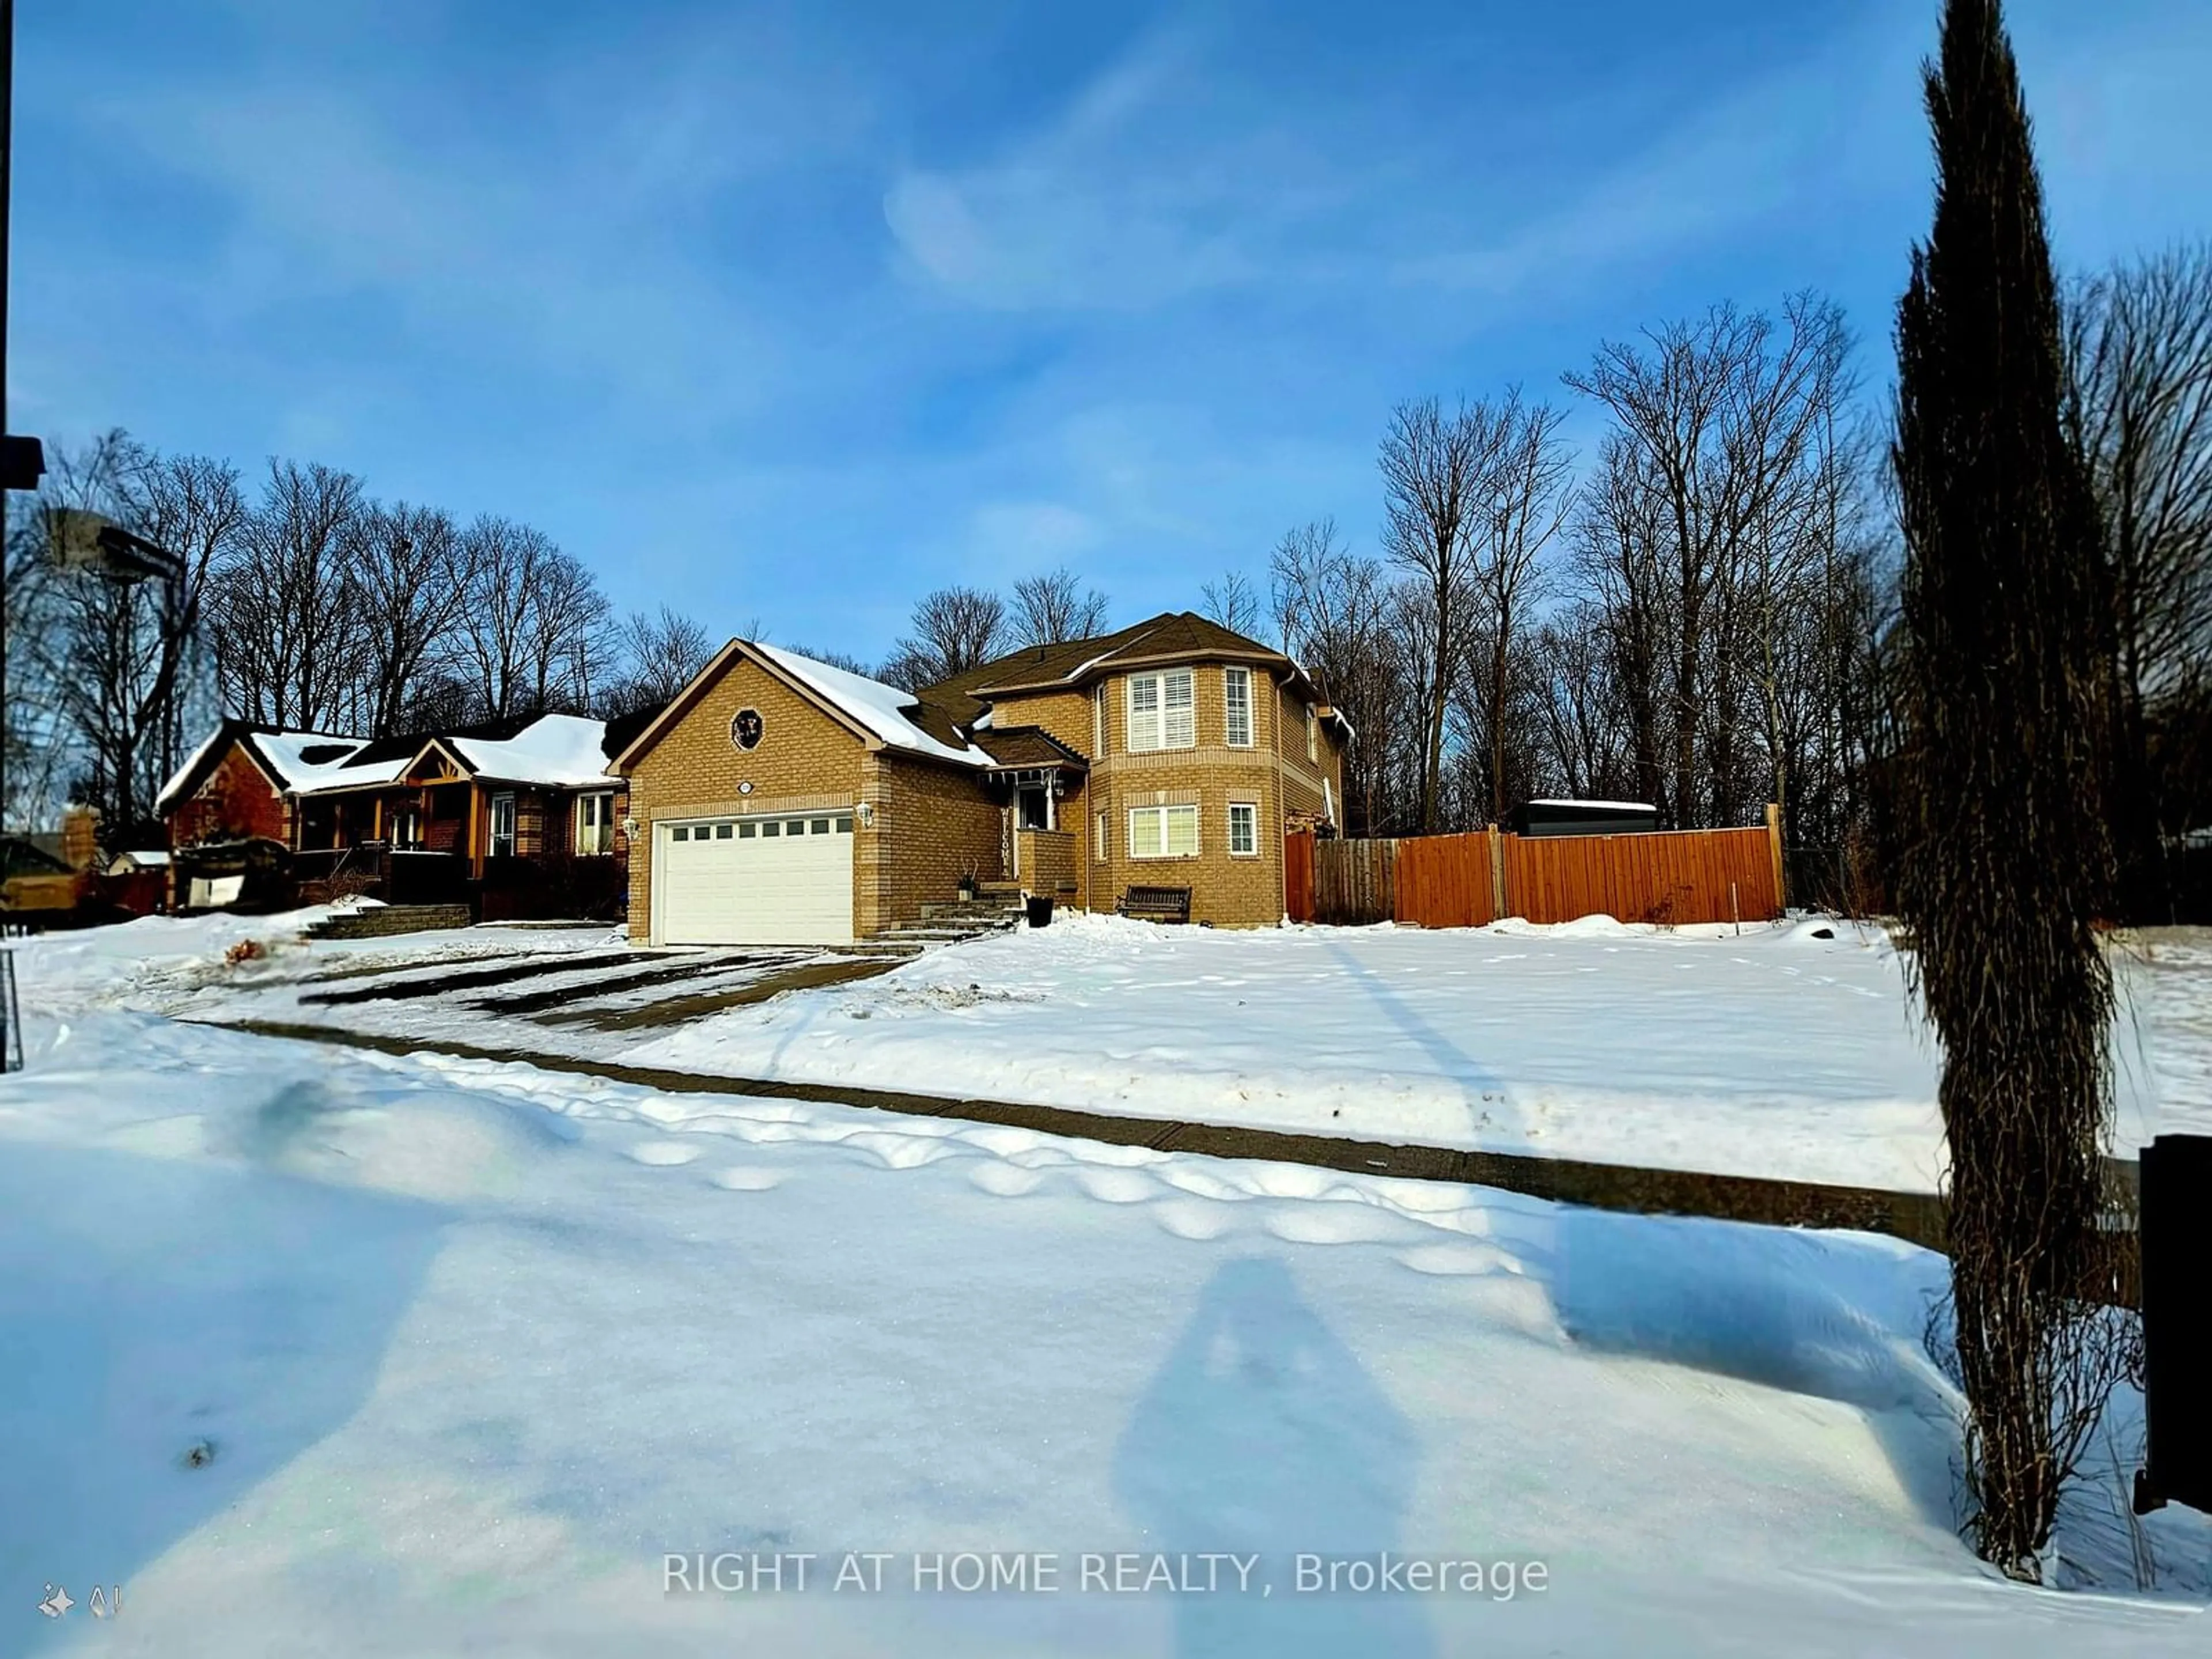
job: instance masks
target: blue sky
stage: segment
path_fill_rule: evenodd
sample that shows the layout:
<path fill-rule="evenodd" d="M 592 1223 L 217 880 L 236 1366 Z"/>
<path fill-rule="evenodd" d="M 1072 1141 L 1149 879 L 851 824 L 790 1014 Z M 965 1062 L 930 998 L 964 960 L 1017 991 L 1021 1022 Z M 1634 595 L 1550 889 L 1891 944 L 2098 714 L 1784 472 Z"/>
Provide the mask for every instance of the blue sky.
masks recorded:
<path fill-rule="evenodd" d="M 21 0 L 19 19 L 10 426 L 67 441 L 117 424 L 166 449 L 227 454 L 252 475 L 272 453 L 353 469 L 379 494 L 529 520 L 592 564 L 624 608 L 675 603 L 723 635 L 758 622 L 772 637 L 880 654 L 920 592 L 950 580 L 1001 584 L 1066 561 L 1109 592 L 1117 619 L 1197 605 L 1199 584 L 1233 564 L 1257 572 L 1284 528 L 1328 512 L 1363 546 L 1379 520 L 1374 442 L 1395 400 L 1524 387 L 1547 398 L 1600 342 L 1724 298 L 1758 306 L 1811 285 L 1846 306 L 1877 386 L 1909 246 L 1929 213 L 1916 64 L 1933 42 L 1936 0 L 1596 0 L 1569 4 L 792 4 L 357 0 Z M 2212 4 L 2204 0 L 2015 0 L 2011 9 L 2063 264 L 2081 266 L 2212 233 Z"/>

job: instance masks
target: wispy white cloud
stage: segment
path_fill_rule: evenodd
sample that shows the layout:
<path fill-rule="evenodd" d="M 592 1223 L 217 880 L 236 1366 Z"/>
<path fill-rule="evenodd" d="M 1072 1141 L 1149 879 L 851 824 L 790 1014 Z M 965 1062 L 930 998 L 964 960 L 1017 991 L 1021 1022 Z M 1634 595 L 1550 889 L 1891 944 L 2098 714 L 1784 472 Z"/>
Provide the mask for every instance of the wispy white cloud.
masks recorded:
<path fill-rule="evenodd" d="M 1291 123 L 1276 118 L 1253 124 L 1238 115 L 1231 70 L 1212 57 L 1218 44 L 1188 26 L 1143 35 L 1079 88 L 1054 119 L 1006 143 L 989 162 L 958 170 L 908 167 L 892 179 L 884 199 L 884 221 L 913 273 L 953 298 L 988 308 L 1143 313 L 1203 293 L 1294 279 L 1297 228 L 1323 217 L 1349 200 L 1348 181 L 1303 143 Z"/>
<path fill-rule="evenodd" d="M 628 64 L 552 64 L 533 99 L 505 88 L 506 118 L 469 118 L 465 87 L 430 82 L 398 94 L 380 81 L 306 85 L 282 58 L 247 76 L 104 82 L 82 112 L 103 144 L 134 146 L 142 164 L 191 182 L 219 205 L 226 231 L 199 301 L 216 325 L 243 331 L 258 318 L 357 302 L 396 313 L 416 338 L 512 373 L 557 383 L 624 415 L 680 406 L 705 419 L 759 412 L 793 374 L 786 329 L 701 244 L 701 226 L 747 184 L 855 143 L 866 112 L 850 91 L 780 80 L 723 40 L 636 53 Z"/>

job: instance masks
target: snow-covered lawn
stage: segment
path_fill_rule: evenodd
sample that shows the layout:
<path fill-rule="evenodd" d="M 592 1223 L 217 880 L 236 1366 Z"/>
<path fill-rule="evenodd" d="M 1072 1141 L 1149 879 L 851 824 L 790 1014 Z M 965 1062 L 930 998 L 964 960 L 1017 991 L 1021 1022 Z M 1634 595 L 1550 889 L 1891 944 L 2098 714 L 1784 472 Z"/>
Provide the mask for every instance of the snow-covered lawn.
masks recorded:
<path fill-rule="evenodd" d="M 0 1654 L 1042 1655 L 1843 1654 L 2075 1656 L 2204 1653 L 2210 1531 L 2184 1511 L 2152 1517 L 2161 1593 L 2137 1595 L 2108 1486 L 2085 1492 L 2065 1534 L 2075 1595 L 2021 1591 L 1979 1571 L 1954 1537 L 1948 1392 L 1919 1347 L 1940 1261 L 1893 1241 L 1602 1215 L 1471 1188 L 1102 1146 L 997 1127 L 768 1100 L 672 1096 L 523 1066 L 354 1054 L 174 1021 L 148 1009 L 252 927 L 194 922 L 21 945 L 31 1065 L 0 1093 Z M 1006 971 L 957 977 L 959 960 L 1158 962 L 1159 942 L 1055 930 L 942 956 L 885 980 L 864 1032 L 935 1020 L 986 1061 L 1012 1048 L 984 1019 L 1029 1004 L 952 994 L 966 984 L 1073 995 Z M 1381 1552 L 1514 1565 L 1516 1593 L 1301 1593 L 1297 1556 L 1371 1559 Z M 914 1588 L 915 1563 L 964 1552 L 1055 1559 L 1055 1589 L 990 1595 Z M 782 1592 L 670 1591 L 666 1557 L 701 1555 L 786 1559 Z M 1172 939 L 1184 978 L 1151 1006 L 1196 998 L 1236 939 Z M 1742 953 L 1809 978 L 1838 970 L 1780 939 Z M 881 1594 L 832 1586 L 846 1553 L 884 1555 Z M 1344 946 L 1370 965 L 1452 941 L 1376 935 Z M 1842 1063 L 1834 1036 L 1799 1045 L 1795 1068 Z M 122 1615 L 91 1621 L 88 1588 L 119 1583 Z M 64 1621 L 32 1612 L 51 1582 L 78 1603 Z M 1330 939 L 1267 940 L 1317 969 Z M 795 1000 L 831 1019 L 842 994 Z"/>
<path fill-rule="evenodd" d="M 684 1071 L 981 1097 L 1156 1117 L 1722 1173 L 1932 1191 L 1941 1166 L 1935 1049 L 1907 995 L 1904 964 L 1883 933 L 1816 921 L 1747 929 L 1629 927 L 1601 917 L 1553 928 L 1510 922 L 1477 931 L 1291 928 L 1235 933 L 1078 915 L 928 955 L 880 979 L 798 994 L 649 1032 L 538 1024 L 477 1010 L 464 1000 L 313 1006 L 281 962 L 233 979 L 207 978 L 159 1005 L 200 1018 L 258 1018 L 604 1059 Z M 2119 1030 L 2119 1151 L 2130 1152 L 2159 1127 L 2212 1128 L 2212 951 L 2181 934 L 2118 953 L 2128 1004 Z M 599 969 L 563 981 L 588 999 Z"/>
<path fill-rule="evenodd" d="M 1629 928 L 1605 919 L 1544 929 L 1510 922 L 1480 931 L 1301 928 L 1250 933 L 1161 928 L 1108 917 L 1075 916 L 928 957 L 884 980 L 714 1017 L 628 1052 L 637 1063 L 816 1081 L 910 1086 L 1145 1115 L 1723 1172 L 1927 1190 L 1938 1170 L 1934 1060 L 1906 1007 L 1899 960 L 1881 935 L 1809 938 L 1814 925 L 1749 931 Z"/>

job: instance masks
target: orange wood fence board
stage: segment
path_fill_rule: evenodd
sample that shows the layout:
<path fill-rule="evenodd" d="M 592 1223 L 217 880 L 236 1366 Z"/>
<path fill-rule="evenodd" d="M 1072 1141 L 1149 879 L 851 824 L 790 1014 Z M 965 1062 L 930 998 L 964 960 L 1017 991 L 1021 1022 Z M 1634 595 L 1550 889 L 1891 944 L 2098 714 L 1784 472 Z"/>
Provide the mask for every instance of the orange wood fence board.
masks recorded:
<path fill-rule="evenodd" d="M 1492 831 L 1401 839 L 1319 841 L 1309 835 L 1291 836 L 1285 842 L 1286 909 L 1292 920 L 1355 926 L 1388 920 L 1430 927 L 1481 926 L 1506 915 L 1548 924 L 1602 913 L 1624 921 L 1671 924 L 1771 920 L 1783 912 L 1771 829 L 1756 829 L 1528 838 Z"/>
<path fill-rule="evenodd" d="M 1598 836 L 1505 837 L 1507 912 L 1536 922 L 1559 922 L 1599 913 L 1632 922 L 1686 923 L 1771 920 L 1782 912 L 1781 895 L 1775 890 L 1769 836 L 1765 829 L 1642 833 Z"/>
<path fill-rule="evenodd" d="M 1316 838 L 1310 831 L 1289 833 L 1285 838 L 1285 877 L 1286 915 L 1294 922 L 1310 922 L 1314 918 L 1314 849 Z"/>

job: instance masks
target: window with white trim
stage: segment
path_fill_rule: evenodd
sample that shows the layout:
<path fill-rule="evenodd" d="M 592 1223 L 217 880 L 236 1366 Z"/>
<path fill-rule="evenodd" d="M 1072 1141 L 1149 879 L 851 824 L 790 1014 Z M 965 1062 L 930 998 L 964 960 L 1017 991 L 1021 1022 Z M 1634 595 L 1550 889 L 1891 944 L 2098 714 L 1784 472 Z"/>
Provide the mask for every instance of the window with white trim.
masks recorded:
<path fill-rule="evenodd" d="M 1103 863 L 1109 861 L 1110 855 L 1110 818 L 1109 813 L 1102 811 L 1096 815 L 1094 837 L 1094 861 Z"/>
<path fill-rule="evenodd" d="M 575 801 L 574 850 L 578 855 L 599 855 L 611 854 L 613 849 L 613 795 L 611 791 L 579 794 Z"/>
<path fill-rule="evenodd" d="M 1224 672 L 1225 742 L 1231 747 L 1250 747 L 1254 742 L 1250 669 L 1240 667 L 1229 667 Z"/>
<path fill-rule="evenodd" d="M 1318 757 L 1317 727 L 1317 717 L 1315 707 L 1310 703 L 1305 706 L 1304 717 L 1307 756 L 1310 763 L 1317 763 Z"/>
<path fill-rule="evenodd" d="M 1128 813 L 1129 854 L 1133 859 L 1195 858 L 1199 852 L 1199 808 L 1194 804 L 1133 808 Z"/>
<path fill-rule="evenodd" d="M 1194 670 L 1184 669 L 1128 677 L 1127 749 L 1132 753 L 1194 747 Z"/>
<path fill-rule="evenodd" d="M 516 797 L 509 793 L 494 795 L 491 799 L 489 854 L 496 858 L 512 857 L 516 854 L 518 819 Z"/>
<path fill-rule="evenodd" d="M 1108 685 L 1102 680 L 1094 691 L 1094 739 L 1092 755 L 1094 758 L 1103 756 L 1107 751 L 1107 706 Z"/>
<path fill-rule="evenodd" d="M 1257 856 L 1257 804 L 1249 802 L 1231 802 L 1227 806 L 1228 850 L 1232 856 Z"/>

